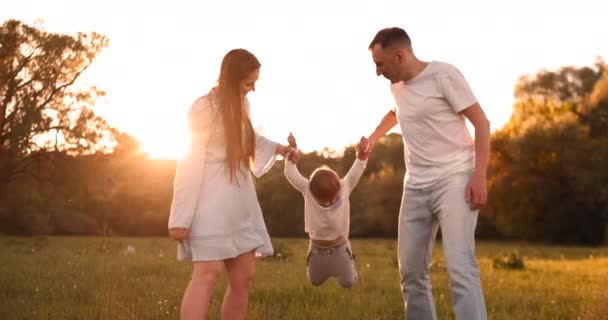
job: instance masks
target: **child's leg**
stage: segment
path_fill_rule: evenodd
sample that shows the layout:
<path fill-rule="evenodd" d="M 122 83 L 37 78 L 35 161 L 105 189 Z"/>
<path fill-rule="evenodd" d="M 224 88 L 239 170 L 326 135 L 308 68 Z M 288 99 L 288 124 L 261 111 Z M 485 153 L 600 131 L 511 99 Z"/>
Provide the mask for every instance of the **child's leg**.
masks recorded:
<path fill-rule="evenodd" d="M 349 240 L 346 243 L 336 248 L 337 250 L 334 256 L 334 265 L 336 269 L 336 278 L 338 282 L 341 286 L 345 288 L 349 288 L 353 286 L 357 281 L 358 277 L 355 266 L 354 259 L 352 252 L 351 246 Z"/>
<path fill-rule="evenodd" d="M 310 282 L 313 286 L 318 286 L 324 283 L 328 278 L 330 274 L 327 263 L 327 256 L 322 254 L 317 247 L 310 243 L 307 255 L 307 275 Z"/>

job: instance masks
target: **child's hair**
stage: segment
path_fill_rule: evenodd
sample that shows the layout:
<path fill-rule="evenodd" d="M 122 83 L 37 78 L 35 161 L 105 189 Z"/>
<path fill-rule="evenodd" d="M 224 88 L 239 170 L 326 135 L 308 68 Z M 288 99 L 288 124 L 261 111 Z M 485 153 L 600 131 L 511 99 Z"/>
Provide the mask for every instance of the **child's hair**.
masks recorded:
<path fill-rule="evenodd" d="M 329 167 L 323 166 L 314 171 L 311 176 L 309 186 L 311 192 L 315 199 L 320 202 L 327 202 L 331 201 L 335 199 L 340 189 L 340 180 L 337 174 L 332 170 Z"/>

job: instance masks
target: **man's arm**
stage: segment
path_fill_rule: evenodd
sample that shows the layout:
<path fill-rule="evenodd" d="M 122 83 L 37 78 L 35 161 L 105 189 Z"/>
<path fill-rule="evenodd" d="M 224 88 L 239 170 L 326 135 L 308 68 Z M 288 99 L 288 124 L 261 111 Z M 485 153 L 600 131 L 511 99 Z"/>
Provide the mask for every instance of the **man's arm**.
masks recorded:
<path fill-rule="evenodd" d="M 475 129 L 475 172 L 466 190 L 466 198 L 472 208 L 478 208 L 486 203 L 487 199 L 487 188 L 486 183 L 487 173 L 490 151 L 490 123 L 479 103 L 475 103 L 464 110 L 461 113 L 471 122 Z"/>
<path fill-rule="evenodd" d="M 369 146 L 368 150 L 371 150 L 377 141 L 396 125 L 398 123 L 395 111 L 391 110 L 383 117 L 373 133 L 368 138 L 369 142 Z"/>

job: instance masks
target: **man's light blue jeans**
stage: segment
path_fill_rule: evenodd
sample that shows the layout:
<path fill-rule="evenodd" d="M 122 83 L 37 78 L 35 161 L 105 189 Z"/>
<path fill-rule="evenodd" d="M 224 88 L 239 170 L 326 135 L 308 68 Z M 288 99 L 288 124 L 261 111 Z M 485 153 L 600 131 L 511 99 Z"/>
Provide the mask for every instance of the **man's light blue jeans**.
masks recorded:
<path fill-rule="evenodd" d="M 475 255 L 475 241 L 474 237 L 478 211 L 471 209 L 465 199 L 465 189 L 470 177 L 470 173 L 460 173 L 452 175 L 425 189 L 412 189 L 405 186 L 400 210 L 398 238 L 399 266 L 401 278 L 401 285 L 407 319 L 416 320 L 437 319 L 430 281 L 429 272 L 433 246 L 438 228 L 441 227 L 443 246 L 450 283 L 455 314 L 459 320 L 486 320 L 487 316 L 484 298 L 481 287 L 480 274 Z"/>

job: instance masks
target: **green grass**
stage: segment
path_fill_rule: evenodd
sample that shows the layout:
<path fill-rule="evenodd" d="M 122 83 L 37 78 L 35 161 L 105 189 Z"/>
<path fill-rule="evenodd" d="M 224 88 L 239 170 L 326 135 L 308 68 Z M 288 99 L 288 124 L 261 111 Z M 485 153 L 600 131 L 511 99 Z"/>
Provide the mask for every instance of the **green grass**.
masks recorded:
<path fill-rule="evenodd" d="M 175 243 L 163 238 L 42 237 L 38 238 L 0 237 L 0 319 L 177 319 L 180 300 L 191 270 L 191 263 L 175 261 Z M 517 243 L 479 242 L 477 248 L 489 319 L 606 319 L 608 312 L 608 248 L 541 246 Z M 256 278 L 250 301 L 248 319 L 320 319 L 403 319 L 403 306 L 398 281 L 395 239 L 352 241 L 360 280 L 353 289 L 343 289 L 332 279 L 320 287 L 312 287 L 306 281 L 305 258 L 307 243 L 306 239 L 274 239 L 275 247 L 283 256 L 258 260 Z M 433 291 L 439 319 L 454 319 L 451 303 L 448 280 L 440 244 L 434 250 L 435 263 L 432 272 Z M 492 260 L 501 253 L 515 251 L 524 259 L 524 270 L 494 269 Z M 212 319 L 218 319 L 221 297 L 226 281 L 222 278 L 212 302 Z M 130 254 L 126 252 L 127 245 L 134 245 L 136 252 Z"/>

